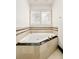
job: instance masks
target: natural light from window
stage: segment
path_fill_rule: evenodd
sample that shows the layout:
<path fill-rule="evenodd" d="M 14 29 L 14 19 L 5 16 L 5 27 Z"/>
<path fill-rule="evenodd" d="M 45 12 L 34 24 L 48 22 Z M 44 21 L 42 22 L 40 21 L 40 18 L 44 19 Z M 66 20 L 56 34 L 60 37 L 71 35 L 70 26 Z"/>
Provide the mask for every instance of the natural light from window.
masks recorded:
<path fill-rule="evenodd" d="M 49 11 L 31 11 L 31 25 L 51 25 L 51 12 Z"/>

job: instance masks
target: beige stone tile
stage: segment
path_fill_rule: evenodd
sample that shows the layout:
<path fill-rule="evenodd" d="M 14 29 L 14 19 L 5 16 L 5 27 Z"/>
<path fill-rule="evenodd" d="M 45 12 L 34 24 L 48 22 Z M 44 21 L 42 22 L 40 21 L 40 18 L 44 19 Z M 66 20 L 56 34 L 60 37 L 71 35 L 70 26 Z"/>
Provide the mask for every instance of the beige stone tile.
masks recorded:
<path fill-rule="evenodd" d="M 59 50 L 58 48 L 53 54 L 52 52 L 52 55 L 47 58 L 49 59 L 63 59 L 63 55 Z"/>

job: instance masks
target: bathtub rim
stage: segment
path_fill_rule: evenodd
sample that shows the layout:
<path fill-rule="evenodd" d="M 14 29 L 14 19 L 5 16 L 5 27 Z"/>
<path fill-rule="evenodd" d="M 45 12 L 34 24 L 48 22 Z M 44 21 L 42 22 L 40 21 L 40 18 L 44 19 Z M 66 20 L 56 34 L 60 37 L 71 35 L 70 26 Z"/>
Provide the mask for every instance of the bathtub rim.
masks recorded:
<path fill-rule="evenodd" d="M 19 42 L 15 45 L 18 46 L 39 46 L 46 43 L 47 42 L 52 40 L 56 38 L 58 38 L 57 34 L 56 36 L 53 37 L 40 42 L 36 43 L 21 43 Z"/>

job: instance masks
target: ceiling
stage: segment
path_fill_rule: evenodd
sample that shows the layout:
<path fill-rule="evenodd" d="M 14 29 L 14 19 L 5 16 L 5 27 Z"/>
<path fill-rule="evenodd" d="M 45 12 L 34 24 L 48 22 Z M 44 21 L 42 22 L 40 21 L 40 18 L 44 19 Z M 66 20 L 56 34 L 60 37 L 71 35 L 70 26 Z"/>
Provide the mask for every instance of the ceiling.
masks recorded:
<path fill-rule="evenodd" d="M 40 6 L 48 5 L 52 5 L 54 1 L 55 0 L 28 0 L 29 5 L 42 5 Z"/>

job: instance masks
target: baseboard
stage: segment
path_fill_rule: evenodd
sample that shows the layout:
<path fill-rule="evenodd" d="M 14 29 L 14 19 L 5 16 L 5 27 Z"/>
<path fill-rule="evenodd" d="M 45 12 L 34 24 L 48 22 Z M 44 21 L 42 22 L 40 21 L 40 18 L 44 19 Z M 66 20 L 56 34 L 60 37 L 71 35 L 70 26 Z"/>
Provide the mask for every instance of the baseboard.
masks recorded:
<path fill-rule="evenodd" d="M 58 49 L 63 53 L 63 49 L 58 45 Z"/>

